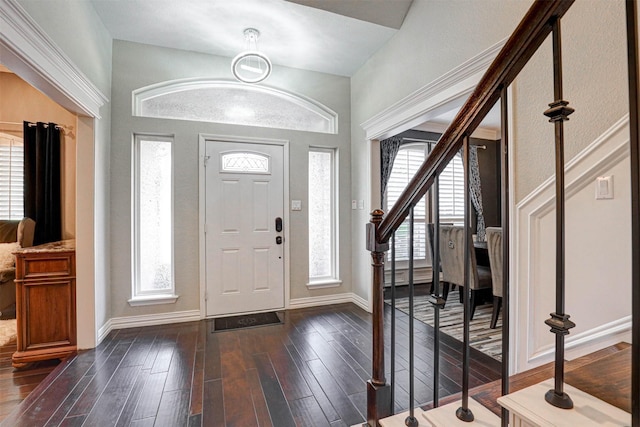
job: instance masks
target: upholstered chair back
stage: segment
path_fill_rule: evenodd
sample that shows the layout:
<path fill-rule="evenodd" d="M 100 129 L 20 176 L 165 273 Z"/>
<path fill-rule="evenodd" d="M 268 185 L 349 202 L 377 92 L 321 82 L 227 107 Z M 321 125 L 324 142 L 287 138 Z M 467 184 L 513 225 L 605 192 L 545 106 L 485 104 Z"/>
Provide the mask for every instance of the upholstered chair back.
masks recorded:
<path fill-rule="evenodd" d="M 503 297 L 503 258 L 502 235 L 502 227 L 488 227 L 486 229 L 487 245 L 492 278 L 492 291 L 494 296 Z"/>
<path fill-rule="evenodd" d="M 0 220 L 0 243 L 9 243 L 18 242 L 21 247 L 29 247 L 33 245 L 33 241 L 35 228 L 35 221 L 29 218 L 24 218 L 21 220 Z"/>
<path fill-rule="evenodd" d="M 449 225 L 440 225 L 440 239 L 439 243 L 440 249 L 440 257 L 443 281 L 460 286 L 464 286 L 464 264 L 465 252 L 464 245 L 465 231 L 464 227 Z M 470 289 L 478 289 L 479 285 L 476 263 L 476 258 L 473 246 L 470 246 L 470 266 L 469 270 L 470 276 Z"/>

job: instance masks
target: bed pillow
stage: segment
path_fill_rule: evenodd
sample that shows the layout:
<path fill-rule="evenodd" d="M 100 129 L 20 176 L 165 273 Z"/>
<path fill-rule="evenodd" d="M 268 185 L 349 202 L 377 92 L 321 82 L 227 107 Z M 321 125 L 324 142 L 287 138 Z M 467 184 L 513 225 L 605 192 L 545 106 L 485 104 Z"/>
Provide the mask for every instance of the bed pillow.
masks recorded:
<path fill-rule="evenodd" d="M 20 248 L 19 243 L 15 242 L 10 243 L 0 243 L 0 269 L 4 269 L 13 268 L 15 265 L 15 257 L 13 254 L 16 250 Z"/>

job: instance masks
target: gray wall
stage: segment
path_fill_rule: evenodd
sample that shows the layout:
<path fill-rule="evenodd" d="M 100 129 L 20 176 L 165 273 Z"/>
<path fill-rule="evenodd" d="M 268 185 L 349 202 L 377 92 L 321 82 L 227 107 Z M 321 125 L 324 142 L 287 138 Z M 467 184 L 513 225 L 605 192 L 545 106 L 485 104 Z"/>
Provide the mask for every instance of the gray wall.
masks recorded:
<path fill-rule="evenodd" d="M 628 112 L 626 58 L 626 40 L 624 2 L 595 0 L 585 0 L 574 3 L 562 21 L 564 97 L 576 111 L 565 125 L 565 160 L 569 161 L 613 124 Z M 552 48 L 549 38 L 514 82 L 514 113 L 516 117 L 513 140 L 516 178 L 514 192 L 516 202 L 520 201 L 534 190 L 546 179 L 552 175 L 554 166 L 553 127 L 542 113 L 553 99 Z"/>
<path fill-rule="evenodd" d="M 114 40 L 113 56 L 112 131 L 111 156 L 112 317 L 138 315 L 171 311 L 196 310 L 199 306 L 198 137 L 199 133 L 282 139 L 290 140 L 290 198 L 303 200 L 303 211 L 290 213 L 291 285 L 291 299 L 351 292 L 350 187 L 350 82 L 348 78 L 276 66 L 266 85 L 310 97 L 334 110 L 339 116 L 339 134 L 335 135 L 253 127 L 135 117 L 131 116 L 131 94 L 133 90 L 149 85 L 170 80 L 201 77 L 231 79 L 230 58 L 220 57 Z M 176 304 L 144 307 L 130 307 L 127 302 L 131 294 L 131 145 L 133 133 L 175 134 L 174 221 L 175 274 L 176 290 L 180 297 Z M 310 291 L 306 287 L 308 276 L 307 164 L 309 145 L 318 146 L 337 147 L 339 151 L 339 185 L 340 269 L 343 285 L 338 288 Z"/>

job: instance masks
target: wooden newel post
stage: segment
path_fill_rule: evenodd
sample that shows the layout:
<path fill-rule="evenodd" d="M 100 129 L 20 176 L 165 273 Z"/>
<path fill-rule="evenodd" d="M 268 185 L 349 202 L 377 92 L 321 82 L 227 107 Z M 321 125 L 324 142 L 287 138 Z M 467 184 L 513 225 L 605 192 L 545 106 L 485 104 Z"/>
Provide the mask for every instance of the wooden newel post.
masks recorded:
<path fill-rule="evenodd" d="M 367 384 L 367 422 L 372 427 L 378 427 L 378 420 L 392 415 L 391 387 L 386 383 L 385 374 L 384 351 L 384 301 L 383 297 L 384 277 L 384 254 L 389 248 L 388 243 L 379 243 L 377 237 L 378 228 L 384 214 L 382 210 L 376 209 L 371 214 L 371 221 L 367 225 L 367 250 L 371 252 L 372 258 L 372 270 L 373 274 L 372 281 L 373 320 L 372 345 L 372 377 Z"/>

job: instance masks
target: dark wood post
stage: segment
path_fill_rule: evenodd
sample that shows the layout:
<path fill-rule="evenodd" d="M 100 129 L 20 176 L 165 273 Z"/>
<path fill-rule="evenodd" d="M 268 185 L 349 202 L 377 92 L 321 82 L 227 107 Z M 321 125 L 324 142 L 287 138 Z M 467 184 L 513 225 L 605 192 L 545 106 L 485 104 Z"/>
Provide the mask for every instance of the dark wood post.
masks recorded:
<path fill-rule="evenodd" d="M 628 63 L 629 99 L 630 156 L 631 180 L 631 214 L 632 264 L 632 362 L 631 370 L 632 427 L 640 427 L 640 122 L 639 118 L 640 112 L 640 85 L 638 47 L 638 35 L 636 1 L 632 0 L 626 0 L 627 41 Z"/>
<path fill-rule="evenodd" d="M 371 252 L 372 260 L 372 295 L 373 307 L 372 320 L 373 324 L 372 341 L 372 377 L 367 384 L 367 421 L 370 427 L 378 427 L 378 420 L 390 416 L 392 412 L 391 389 L 390 385 L 386 383 L 384 357 L 384 301 L 383 297 L 384 277 L 384 254 L 389 248 L 388 243 L 379 243 L 377 238 L 379 225 L 385 212 L 378 209 L 371 212 L 371 221 L 367 225 L 367 250 Z"/>

